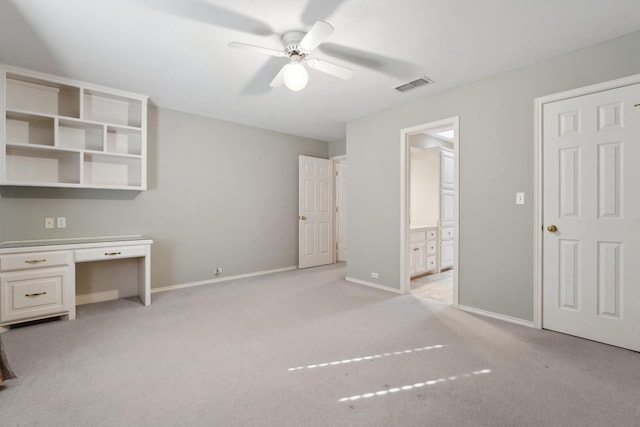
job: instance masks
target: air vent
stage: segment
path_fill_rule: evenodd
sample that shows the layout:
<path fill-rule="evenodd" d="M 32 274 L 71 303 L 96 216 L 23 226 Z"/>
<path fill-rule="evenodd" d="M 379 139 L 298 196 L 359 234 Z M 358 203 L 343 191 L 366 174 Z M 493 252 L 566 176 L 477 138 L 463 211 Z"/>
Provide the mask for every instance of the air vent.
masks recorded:
<path fill-rule="evenodd" d="M 406 92 L 419 87 L 427 85 L 433 83 L 433 80 L 432 80 L 427 77 L 422 77 L 415 80 L 401 85 L 395 88 L 397 91 L 402 92 Z"/>

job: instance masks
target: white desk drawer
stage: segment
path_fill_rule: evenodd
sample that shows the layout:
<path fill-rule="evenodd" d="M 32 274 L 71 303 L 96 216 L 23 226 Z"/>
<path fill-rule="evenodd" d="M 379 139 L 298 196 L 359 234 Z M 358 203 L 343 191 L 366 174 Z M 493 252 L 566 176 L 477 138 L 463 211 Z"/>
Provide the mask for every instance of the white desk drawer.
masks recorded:
<path fill-rule="evenodd" d="M 147 256 L 147 246 L 121 246 L 119 247 L 109 247 L 90 249 L 83 249 L 74 251 L 75 253 L 75 262 L 81 262 L 98 261 L 102 260 L 115 259 L 139 257 Z"/>
<path fill-rule="evenodd" d="M 71 267 L 60 267 L 55 268 L 24 272 L 11 272 L 0 275 L 0 298 L 2 306 L 0 312 L 0 321 L 5 322 L 19 320 L 27 320 L 31 318 L 36 318 L 58 313 L 64 313 L 69 311 L 65 287 L 68 280 L 69 271 Z"/>
<path fill-rule="evenodd" d="M 71 251 L 59 251 L 57 252 L 45 252 L 4 255 L 0 256 L 0 271 L 26 270 L 29 269 L 44 268 L 58 266 L 70 265 L 72 262 Z"/>
<path fill-rule="evenodd" d="M 437 233 L 436 229 L 428 229 L 426 232 L 427 240 L 436 240 Z"/>

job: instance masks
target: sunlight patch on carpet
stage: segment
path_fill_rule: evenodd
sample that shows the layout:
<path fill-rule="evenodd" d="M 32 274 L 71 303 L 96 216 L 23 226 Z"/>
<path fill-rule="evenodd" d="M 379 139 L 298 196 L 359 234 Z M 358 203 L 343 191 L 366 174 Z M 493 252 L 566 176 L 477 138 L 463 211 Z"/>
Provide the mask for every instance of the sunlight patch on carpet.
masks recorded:
<path fill-rule="evenodd" d="M 335 366 L 343 364 L 354 363 L 365 361 L 369 361 L 385 357 L 404 355 L 412 353 L 435 349 L 438 349 L 446 347 L 446 345 L 436 345 L 430 346 L 386 353 L 360 357 L 330 362 L 326 362 L 297 367 L 288 369 L 288 371 L 297 371 L 307 369 L 311 369 L 331 366 Z"/>
<path fill-rule="evenodd" d="M 455 376 L 450 376 L 446 378 L 441 378 L 413 384 L 390 388 L 383 390 L 345 397 L 338 400 L 340 403 L 375 397 L 380 397 L 385 395 L 397 393 L 402 391 L 406 391 L 427 386 L 431 386 L 442 383 L 454 381 L 458 379 L 467 378 L 477 375 L 481 375 L 491 373 L 491 369 L 484 369 Z"/>

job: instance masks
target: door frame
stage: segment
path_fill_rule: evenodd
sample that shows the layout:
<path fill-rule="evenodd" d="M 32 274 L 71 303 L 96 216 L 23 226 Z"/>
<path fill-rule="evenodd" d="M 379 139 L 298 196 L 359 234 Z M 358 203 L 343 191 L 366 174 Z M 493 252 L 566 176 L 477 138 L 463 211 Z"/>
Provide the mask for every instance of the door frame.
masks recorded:
<path fill-rule="evenodd" d="M 453 284 L 453 306 L 458 307 L 458 279 L 459 257 L 459 151 L 460 138 L 459 116 L 425 123 L 402 129 L 400 133 L 400 221 L 400 291 L 405 294 L 410 293 L 410 281 L 409 254 L 410 250 L 409 227 L 410 200 L 409 189 L 410 172 L 409 168 L 410 162 L 410 145 L 407 139 L 412 135 L 433 129 L 448 126 L 452 126 L 454 130 L 454 193 L 454 245 Z"/>
<path fill-rule="evenodd" d="M 338 198 L 338 186 L 339 181 L 334 174 L 334 238 L 334 242 L 337 244 L 339 235 L 338 214 L 339 214 L 336 210 L 338 203 L 337 196 Z M 334 171 L 338 171 L 338 163 L 347 161 L 347 154 L 329 157 L 334 161 Z M 334 246 L 334 263 L 338 263 L 338 254 L 337 245 Z"/>
<path fill-rule="evenodd" d="M 544 193 L 543 178 L 544 166 L 542 161 L 543 157 L 543 108 L 545 104 L 600 92 L 640 83 L 640 74 L 599 83 L 537 98 L 534 99 L 534 205 L 534 264 L 533 281 L 534 285 L 533 312 L 533 327 L 542 330 L 543 324 L 543 249 L 543 233 L 544 229 L 543 218 L 543 205 Z"/>

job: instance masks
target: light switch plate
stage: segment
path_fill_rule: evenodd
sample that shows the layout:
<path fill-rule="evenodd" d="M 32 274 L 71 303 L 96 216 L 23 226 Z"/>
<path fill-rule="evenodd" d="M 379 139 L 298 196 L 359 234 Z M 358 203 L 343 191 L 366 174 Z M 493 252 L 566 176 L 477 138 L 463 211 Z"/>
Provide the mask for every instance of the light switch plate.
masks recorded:
<path fill-rule="evenodd" d="M 52 217 L 46 217 L 45 220 L 45 228 L 47 229 L 51 229 L 55 228 L 54 218 Z"/>
<path fill-rule="evenodd" d="M 516 205 L 524 205 L 525 203 L 525 193 L 523 192 L 517 192 L 516 195 Z"/>

